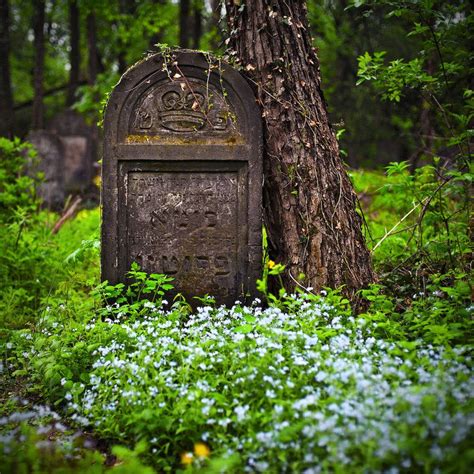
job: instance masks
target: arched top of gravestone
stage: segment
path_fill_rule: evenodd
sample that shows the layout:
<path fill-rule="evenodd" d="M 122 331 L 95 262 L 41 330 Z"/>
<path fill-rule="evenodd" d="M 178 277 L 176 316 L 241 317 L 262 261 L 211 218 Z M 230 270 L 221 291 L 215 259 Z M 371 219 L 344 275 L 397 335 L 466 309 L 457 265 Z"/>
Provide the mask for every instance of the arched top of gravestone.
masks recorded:
<path fill-rule="evenodd" d="M 104 122 L 105 124 L 106 143 L 113 144 L 224 145 L 243 145 L 258 146 L 261 134 L 260 113 L 255 101 L 254 93 L 247 82 L 237 71 L 227 64 L 205 53 L 179 50 L 169 53 L 160 53 L 151 55 L 128 70 L 115 88 L 109 99 Z"/>

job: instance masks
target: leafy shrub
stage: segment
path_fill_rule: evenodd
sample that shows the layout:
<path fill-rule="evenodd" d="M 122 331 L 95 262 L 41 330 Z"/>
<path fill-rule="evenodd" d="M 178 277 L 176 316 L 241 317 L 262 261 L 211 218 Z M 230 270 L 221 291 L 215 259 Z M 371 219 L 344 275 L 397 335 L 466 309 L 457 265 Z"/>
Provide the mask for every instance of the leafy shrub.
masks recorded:
<path fill-rule="evenodd" d="M 161 274 L 154 274 L 148 275 L 140 270 L 139 264 L 133 262 L 130 270 L 127 275 L 131 283 L 127 286 L 122 283 L 115 285 L 110 285 L 106 280 L 96 287 L 92 295 L 99 296 L 103 306 L 98 310 L 98 314 L 104 319 L 112 320 L 116 319 L 119 320 L 124 317 L 138 317 L 148 312 L 150 308 L 161 307 L 163 303 L 163 297 L 166 291 L 170 290 L 174 287 L 169 283 L 174 279 Z"/>
<path fill-rule="evenodd" d="M 407 162 L 389 164 L 385 177 L 381 172 L 353 172 L 352 177 L 358 193 L 363 211 L 367 221 L 366 237 L 373 256 L 374 263 L 386 292 L 398 300 L 397 310 L 403 310 L 413 302 L 413 295 L 423 298 L 430 293 L 428 286 L 434 291 L 433 278 L 443 287 L 460 285 L 461 279 L 470 287 L 470 260 L 471 246 L 469 216 L 469 206 L 466 200 L 466 191 L 472 179 L 472 174 L 466 172 L 462 173 L 429 165 L 419 168 L 413 173 L 409 173 Z M 470 298 L 467 292 L 463 292 L 465 306 Z"/>
<path fill-rule="evenodd" d="M 443 270 L 462 270 L 467 268 L 468 262 L 466 255 L 470 250 L 469 225 L 465 197 L 465 191 L 472 179 L 472 174 L 443 170 L 430 165 L 418 168 L 413 174 L 409 173 L 408 164 L 402 162 L 389 165 L 385 176 L 379 172 L 359 171 L 351 174 L 359 194 L 369 227 L 368 242 L 373 248 L 374 260 L 380 271 L 387 270 L 408 263 L 418 263 L 428 269 Z M 447 173 L 440 179 L 439 173 Z"/>
<path fill-rule="evenodd" d="M 52 235 L 51 229 L 57 219 L 57 215 L 40 209 L 40 203 L 34 194 L 35 180 L 25 174 L 25 161 L 35 159 L 35 154 L 30 145 L 19 141 L 0 138 L 0 303 L 2 310 L 0 321 L 2 327 L 21 327 L 37 318 L 37 312 L 41 307 L 51 303 L 60 286 L 67 287 L 62 289 L 62 294 L 70 290 L 70 296 L 84 287 L 90 289 L 92 285 L 85 285 L 87 279 L 96 278 L 92 286 L 97 283 L 97 275 L 89 259 L 73 264 L 65 265 L 65 257 L 79 246 L 80 239 L 96 233 L 99 225 L 99 211 L 82 211 L 73 222 L 66 223 L 58 234 Z M 71 275 L 77 274 L 79 269 L 83 276 L 72 280 Z"/>
<path fill-rule="evenodd" d="M 0 224 L 7 224 L 13 221 L 24 221 L 25 216 L 33 214 L 36 212 L 39 206 L 39 201 L 35 195 L 35 183 L 40 177 L 31 177 L 26 174 L 25 165 L 27 161 L 33 162 L 36 158 L 36 154 L 30 143 L 21 142 L 18 138 L 9 140 L 0 136 Z"/>
<path fill-rule="evenodd" d="M 87 305 L 91 302 L 86 293 L 98 283 L 98 266 L 96 262 L 96 255 L 91 254 L 81 261 L 66 263 L 65 259 L 80 243 L 82 236 L 96 233 L 99 225 L 99 215 L 97 210 L 90 211 L 86 210 L 80 212 L 74 221 L 66 223 L 58 234 L 53 235 L 50 230 L 57 216 L 43 211 L 26 221 L 23 227 L 20 221 L 0 228 L 1 239 L 0 248 L 0 303 L 3 308 L 0 318 L 0 322 L 3 327 L 18 328 L 37 319 L 41 308 L 55 304 L 56 295 L 61 293 L 61 301 L 66 297 L 74 300 L 78 307 L 84 304 Z"/>
<path fill-rule="evenodd" d="M 381 0 L 376 2 L 362 0 L 351 4 L 350 8 L 362 8 L 365 15 L 384 15 L 387 25 L 402 21 L 407 29 L 406 41 L 412 42 L 412 54 L 397 58 L 401 51 L 377 51 L 367 52 L 359 57 L 358 84 L 363 83 L 377 93 L 405 118 L 392 115 L 392 120 L 397 120 L 407 145 L 417 141 L 417 150 L 411 154 L 410 162 L 391 163 L 387 168 L 387 179 L 370 172 L 365 178 L 356 173 L 356 181 L 364 181 L 364 211 L 369 217 L 369 227 L 374 257 L 388 291 L 407 300 L 414 294 L 428 295 L 427 287 L 432 285 L 432 276 L 442 275 L 442 287 L 459 286 L 461 278 L 470 286 L 472 242 L 471 208 L 470 204 L 472 180 L 472 121 L 474 106 L 474 95 L 470 78 L 472 74 L 471 47 L 473 14 L 467 3 L 413 1 L 407 2 Z M 417 168 L 420 163 L 429 164 Z"/>

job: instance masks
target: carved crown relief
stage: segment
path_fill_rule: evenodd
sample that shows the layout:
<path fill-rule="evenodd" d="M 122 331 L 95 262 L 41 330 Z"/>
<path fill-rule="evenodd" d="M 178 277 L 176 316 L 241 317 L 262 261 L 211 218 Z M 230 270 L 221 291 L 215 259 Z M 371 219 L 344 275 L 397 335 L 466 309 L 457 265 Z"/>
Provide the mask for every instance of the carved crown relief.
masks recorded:
<path fill-rule="evenodd" d="M 188 78 L 185 82 L 169 82 L 158 84 L 146 93 L 143 97 L 139 99 L 132 114 L 130 134 L 156 134 L 173 132 L 177 133 L 204 132 L 221 132 L 231 131 L 234 127 L 234 116 L 230 106 L 220 92 L 212 85 Z"/>

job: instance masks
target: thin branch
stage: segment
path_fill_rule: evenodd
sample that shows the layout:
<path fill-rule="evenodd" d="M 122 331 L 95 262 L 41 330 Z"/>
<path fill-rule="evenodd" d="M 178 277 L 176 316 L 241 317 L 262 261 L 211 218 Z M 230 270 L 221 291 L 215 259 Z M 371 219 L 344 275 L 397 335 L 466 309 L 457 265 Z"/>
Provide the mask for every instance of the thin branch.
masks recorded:
<path fill-rule="evenodd" d="M 306 287 L 296 280 L 291 273 L 290 269 L 289 271 L 288 269 L 288 273 L 290 277 L 295 283 L 295 284 L 301 288 L 306 292 L 312 294 L 312 295 L 317 296 L 316 294 L 311 291 Z"/>
<path fill-rule="evenodd" d="M 69 87 L 69 83 L 65 84 L 55 87 L 44 92 L 44 97 L 55 94 L 55 93 L 60 92 L 67 89 Z M 16 111 L 33 105 L 33 99 L 31 99 L 26 101 L 19 103 L 14 106 L 14 110 Z M 83 85 L 87 84 L 87 80 L 83 80 L 79 81 L 78 85 Z"/>
<path fill-rule="evenodd" d="M 66 221 L 74 216 L 78 209 L 78 207 L 82 201 L 82 198 L 78 196 L 74 202 L 71 205 L 64 213 L 58 221 L 57 221 L 52 230 L 52 234 L 56 234 L 58 233 L 60 229 Z"/>
<path fill-rule="evenodd" d="M 382 238 L 374 247 L 371 252 L 374 252 L 381 244 L 384 240 L 394 233 L 395 229 L 407 218 L 425 201 L 428 200 L 428 197 L 422 201 L 417 204 L 406 214 L 402 217 L 402 219 L 393 226 L 391 230 L 386 233 Z"/>

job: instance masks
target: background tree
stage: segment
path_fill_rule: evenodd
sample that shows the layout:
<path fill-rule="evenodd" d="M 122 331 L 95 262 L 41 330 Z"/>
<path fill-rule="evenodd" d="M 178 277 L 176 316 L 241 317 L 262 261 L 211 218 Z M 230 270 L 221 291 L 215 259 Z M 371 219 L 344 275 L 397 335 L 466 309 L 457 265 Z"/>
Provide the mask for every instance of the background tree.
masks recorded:
<path fill-rule="evenodd" d="M 218 51 L 222 38 L 220 25 L 221 15 L 221 9 L 222 5 L 220 0 L 210 0 L 210 5 L 211 11 L 209 17 L 209 37 L 210 35 L 209 43 L 210 49 L 214 51 Z"/>
<path fill-rule="evenodd" d="M 180 0 L 179 23 L 179 46 L 182 48 L 189 48 L 190 40 L 190 0 Z"/>
<path fill-rule="evenodd" d="M 164 31 L 160 28 L 157 28 L 157 30 L 151 33 L 149 43 L 149 49 L 153 51 L 156 47 L 155 45 L 161 43 L 164 35 Z M 154 6 L 155 9 L 160 11 L 160 12 L 164 11 L 164 8 L 163 8 L 166 4 L 166 0 L 154 0 L 151 2 L 155 5 Z"/>
<path fill-rule="evenodd" d="M 379 101 L 369 88 L 356 87 L 358 66 L 357 58 L 367 51 L 372 52 L 379 49 L 391 51 L 392 56 L 409 54 L 419 46 L 413 38 L 407 39 L 405 34 L 407 27 L 405 18 L 394 18 L 387 22 L 386 11 L 383 7 L 372 13 L 365 4 L 358 8 L 352 8 L 352 0 L 308 0 L 309 25 L 320 60 L 324 93 L 329 105 L 331 120 L 338 132 L 340 146 L 345 159 L 350 166 L 382 166 L 397 159 L 408 159 L 417 145 L 416 140 L 410 129 L 413 122 L 412 104 L 404 104 L 390 105 Z"/>
<path fill-rule="evenodd" d="M 132 16 L 135 10 L 136 6 L 134 0 L 119 0 L 119 10 L 120 16 Z M 121 45 L 120 50 L 118 54 L 118 69 L 120 74 L 123 74 L 127 68 L 126 49 L 128 46 L 129 42 L 127 41 Z"/>
<path fill-rule="evenodd" d="M 463 115 L 463 91 L 471 76 L 468 64 L 470 51 L 471 11 L 468 2 L 461 0 L 449 2 L 418 0 L 408 4 L 394 0 L 308 0 L 308 24 L 320 57 L 323 81 L 321 85 L 330 110 L 330 120 L 337 132 L 344 158 L 350 166 L 380 167 L 397 160 L 427 162 L 446 145 L 446 125 L 439 108 L 430 94 L 436 93 L 435 98 L 454 113 Z M 101 107 L 100 102 L 118 79 L 118 73 L 139 60 L 159 42 L 172 47 L 179 44 L 180 4 L 175 0 L 76 0 L 79 11 L 75 27 L 71 22 L 72 1 L 58 2 L 45 0 L 44 84 L 44 119 L 46 124 L 55 115 L 63 110 L 65 103 L 87 115 L 88 120 L 94 121 Z M 24 137 L 32 127 L 32 108 L 34 95 L 33 66 L 37 54 L 32 27 L 36 1 L 9 0 L 10 45 L 22 45 L 9 53 L 12 101 L 15 114 L 11 127 L 14 134 Z M 441 65 L 434 38 L 438 43 L 449 84 L 440 92 L 417 87 L 411 83 L 404 90 L 400 100 L 380 101 L 374 91 L 378 84 L 373 79 L 370 87 L 355 85 L 358 80 L 358 58 L 385 51 L 384 64 L 402 60 L 414 66 L 413 60 L 421 61 L 420 75 L 438 79 Z M 224 48 L 223 33 L 224 20 L 219 23 L 222 7 L 221 0 L 189 0 L 187 24 L 188 46 L 198 47 L 197 35 L 193 40 L 196 12 L 202 15 L 202 31 L 198 48 L 219 53 Z M 94 44 L 100 58 L 97 64 L 97 79 L 94 84 L 84 85 L 88 70 L 87 15 L 93 8 L 95 17 L 96 40 Z M 79 88 L 74 85 L 78 61 L 84 73 Z M 8 76 L 8 68 L 2 63 L 1 72 L 3 80 Z M 13 114 L 2 114 L 3 121 L 10 121 Z M 76 29 L 82 41 L 72 41 Z M 3 86 L 0 91 L 8 96 L 8 86 Z M 373 61 L 366 65 L 375 73 Z M 8 54 L 1 54 L 1 61 L 5 62 Z M 69 70 L 69 81 L 65 76 L 65 70 Z M 414 22 L 422 26 L 413 29 Z M 1 29 L 4 39 L 6 29 Z"/>
<path fill-rule="evenodd" d="M 45 0 L 34 0 L 34 7 L 33 28 L 34 38 L 34 43 L 35 59 L 33 79 L 34 91 L 32 129 L 42 129 L 44 126 L 44 83 L 43 85 L 44 77 L 45 45 L 45 36 L 44 32 L 45 22 Z"/>
<path fill-rule="evenodd" d="M 465 163 L 470 154 L 469 129 L 472 124 L 472 94 L 473 82 L 472 49 L 474 17 L 470 3 L 463 0 L 448 2 L 420 0 L 410 3 L 379 0 L 375 2 L 359 2 L 358 7 L 365 9 L 368 16 L 384 14 L 387 23 L 398 17 L 403 18 L 405 23 L 404 39 L 410 47 L 408 52 L 396 55 L 393 50 L 379 48 L 371 52 L 366 52 L 358 58 L 358 83 L 370 82 L 373 88 L 384 101 L 395 107 L 400 106 L 409 110 L 407 129 L 414 138 L 410 156 L 413 166 L 422 158 L 429 163 L 438 156 L 445 161 L 453 161 L 454 156 Z"/>
<path fill-rule="evenodd" d="M 87 28 L 87 32 L 88 60 L 88 81 L 90 85 L 94 85 L 96 81 L 99 70 L 99 63 L 100 63 L 98 47 L 97 46 L 98 42 L 97 38 L 96 17 L 95 11 L 91 10 L 87 16 L 86 22 Z"/>
<path fill-rule="evenodd" d="M 70 52 L 69 56 L 70 68 L 69 83 L 66 101 L 66 105 L 70 106 L 74 103 L 76 92 L 80 82 L 80 63 L 81 59 L 80 50 L 80 15 L 77 0 L 69 0 L 69 18 L 70 40 Z"/>
<path fill-rule="evenodd" d="M 9 0 L 0 0 L 0 136 L 12 137 L 13 115 L 13 101 L 11 84 L 10 63 L 10 23 Z"/>
<path fill-rule="evenodd" d="M 242 4 L 232 0 L 226 0 L 226 8 L 230 34 L 230 44 L 243 68 L 255 85 L 264 123 L 265 150 L 264 155 L 264 217 L 269 239 L 271 258 L 288 266 L 284 282 L 288 288 L 294 287 L 297 280 L 316 289 L 345 285 L 345 291 L 350 294 L 373 281 L 374 275 L 371 268 L 370 257 L 361 232 L 361 220 L 356 211 L 356 198 L 340 157 L 335 134 L 330 125 L 322 92 L 318 58 L 312 45 L 308 27 L 305 2 L 293 2 L 264 0 Z"/>
<path fill-rule="evenodd" d="M 200 48 L 200 44 L 202 33 L 202 26 L 204 4 L 202 0 L 194 0 L 193 5 L 193 36 L 192 47 L 197 50 Z"/>

